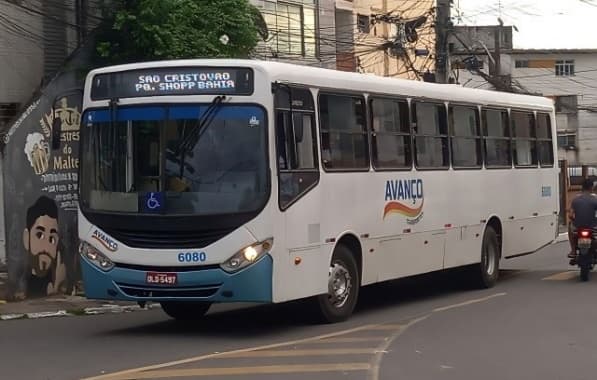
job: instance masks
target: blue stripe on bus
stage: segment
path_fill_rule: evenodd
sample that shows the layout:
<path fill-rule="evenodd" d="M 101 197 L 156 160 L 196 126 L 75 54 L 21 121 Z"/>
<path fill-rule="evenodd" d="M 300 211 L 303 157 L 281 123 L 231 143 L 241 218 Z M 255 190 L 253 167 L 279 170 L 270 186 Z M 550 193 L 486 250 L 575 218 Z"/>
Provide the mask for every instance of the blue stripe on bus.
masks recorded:
<path fill-rule="evenodd" d="M 86 297 L 90 299 L 100 299 L 130 301 L 147 301 L 180 300 L 218 302 L 255 302 L 268 303 L 272 301 L 273 259 L 268 254 L 256 263 L 234 274 L 230 274 L 218 268 L 187 272 L 177 272 L 177 286 L 182 291 L 187 291 L 191 289 L 201 289 L 205 287 L 217 288 L 212 295 L 205 297 L 145 297 L 128 296 L 122 289 L 126 286 L 139 289 L 147 289 L 146 278 L 147 271 L 121 268 L 117 267 L 108 272 L 103 272 L 82 256 L 80 259 Z M 151 286 L 152 289 L 158 288 L 166 290 L 173 288 L 168 286 Z"/>
<path fill-rule="evenodd" d="M 162 120 L 166 118 L 166 109 L 163 107 L 136 107 L 132 108 L 121 108 L 117 110 L 116 119 L 117 121 L 138 120 Z M 85 122 L 92 122 L 96 123 L 101 122 L 109 122 L 111 119 L 111 112 L 108 110 L 94 110 L 86 113 Z"/>
<path fill-rule="evenodd" d="M 116 121 L 140 120 L 141 121 L 173 119 L 198 119 L 208 107 L 204 106 L 176 106 L 168 108 L 164 107 L 156 107 L 145 106 L 141 107 L 125 107 L 117 109 Z M 263 113 L 261 109 L 256 107 L 234 106 L 221 106 L 224 108 L 218 111 L 224 113 L 227 118 L 245 118 L 249 119 L 254 116 L 258 119 L 263 119 Z M 93 123 L 110 122 L 110 110 L 93 110 L 85 113 L 85 123 Z"/>
<path fill-rule="evenodd" d="M 206 106 L 202 107 L 195 106 L 191 107 L 180 107 L 176 106 L 169 109 L 169 113 L 168 115 L 170 119 L 198 119 L 200 116 L 207 108 Z"/>

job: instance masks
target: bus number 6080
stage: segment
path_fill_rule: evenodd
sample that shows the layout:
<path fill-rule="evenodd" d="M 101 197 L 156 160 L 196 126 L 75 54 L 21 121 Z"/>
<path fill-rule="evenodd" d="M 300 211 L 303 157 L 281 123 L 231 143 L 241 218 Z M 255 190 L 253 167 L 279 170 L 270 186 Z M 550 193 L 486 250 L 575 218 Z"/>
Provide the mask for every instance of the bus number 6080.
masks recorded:
<path fill-rule="evenodd" d="M 202 262 L 206 261 L 207 257 L 206 253 L 204 252 L 184 252 L 178 254 L 178 261 L 182 263 L 183 262 Z"/>

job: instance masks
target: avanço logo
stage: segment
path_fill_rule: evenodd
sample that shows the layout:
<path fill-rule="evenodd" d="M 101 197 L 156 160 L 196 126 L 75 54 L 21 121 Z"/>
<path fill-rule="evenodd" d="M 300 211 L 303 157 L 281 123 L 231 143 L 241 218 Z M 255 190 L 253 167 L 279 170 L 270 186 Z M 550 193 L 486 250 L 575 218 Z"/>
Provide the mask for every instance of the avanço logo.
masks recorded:
<path fill-rule="evenodd" d="M 398 214 L 406 217 L 407 224 L 417 224 L 423 218 L 424 195 L 424 187 L 423 180 L 419 179 L 409 179 L 407 180 L 390 180 L 386 181 L 385 194 L 385 199 L 386 203 L 384 208 L 383 219 L 392 214 Z"/>
<path fill-rule="evenodd" d="M 92 238 L 96 240 L 102 244 L 105 248 L 113 252 L 117 251 L 118 249 L 118 245 L 115 240 L 114 240 L 102 232 L 96 229 L 92 234 Z"/>

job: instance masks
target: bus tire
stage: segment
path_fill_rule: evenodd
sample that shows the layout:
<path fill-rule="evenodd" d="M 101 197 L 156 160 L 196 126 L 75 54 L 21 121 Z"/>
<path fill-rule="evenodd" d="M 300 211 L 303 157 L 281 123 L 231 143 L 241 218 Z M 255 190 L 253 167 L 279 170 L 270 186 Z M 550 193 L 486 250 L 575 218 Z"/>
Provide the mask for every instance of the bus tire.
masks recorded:
<path fill-rule="evenodd" d="M 328 293 L 320 295 L 316 297 L 316 303 L 319 320 L 325 323 L 335 323 L 343 321 L 349 318 L 352 314 L 357 303 L 360 285 L 360 276 L 357 263 L 353 254 L 349 248 L 343 245 L 338 245 L 333 254 L 329 270 L 328 287 Z"/>
<path fill-rule="evenodd" d="M 496 283 L 499 276 L 499 263 L 501 255 L 500 248 L 496 232 L 492 227 L 487 227 L 483 237 L 481 252 L 481 262 L 472 267 L 472 273 L 473 285 L 478 288 L 492 288 Z"/>
<path fill-rule="evenodd" d="M 209 309 L 212 303 L 206 302 L 195 302 L 165 301 L 160 303 L 162 308 L 165 313 L 172 318 L 181 321 L 191 321 L 199 319 L 205 315 Z"/>

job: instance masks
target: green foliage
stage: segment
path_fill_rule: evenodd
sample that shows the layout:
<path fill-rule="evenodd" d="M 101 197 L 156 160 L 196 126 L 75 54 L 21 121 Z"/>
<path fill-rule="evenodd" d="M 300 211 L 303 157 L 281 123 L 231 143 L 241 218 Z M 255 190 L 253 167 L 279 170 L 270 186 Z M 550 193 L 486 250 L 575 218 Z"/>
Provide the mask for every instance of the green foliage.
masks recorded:
<path fill-rule="evenodd" d="M 96 52 L 103 62 L 112 64 L 139 61 L 171 59 L 185 59 L 211 57 L 245 58 L 258 43 L 260 36 L 267 35 L 263 21 L 258 10 L 246 0 L 117 0 L 112 5 L 111 14 L 100 30 L 96 46 Z M 227 45 L 220 41 L 224 34 L 228 37 Z"/>

